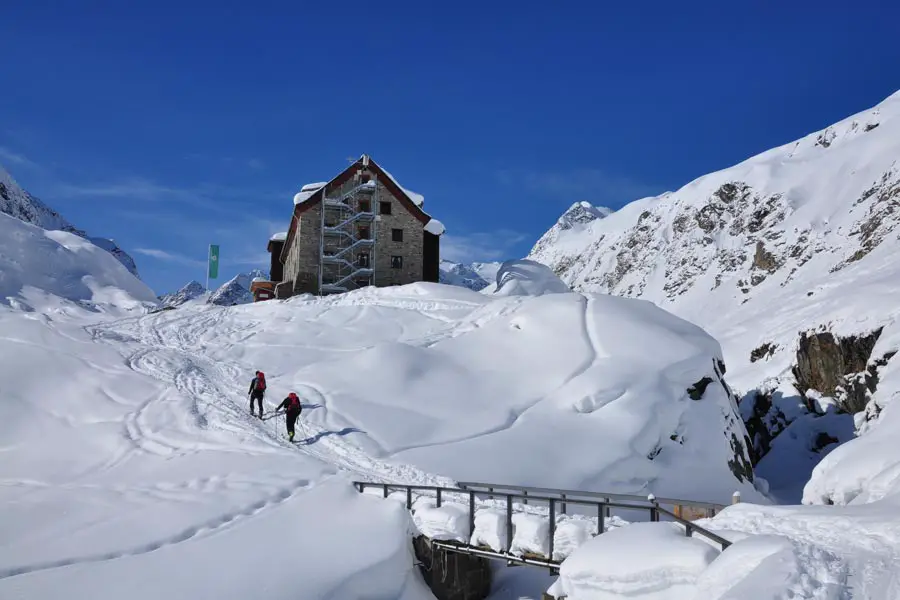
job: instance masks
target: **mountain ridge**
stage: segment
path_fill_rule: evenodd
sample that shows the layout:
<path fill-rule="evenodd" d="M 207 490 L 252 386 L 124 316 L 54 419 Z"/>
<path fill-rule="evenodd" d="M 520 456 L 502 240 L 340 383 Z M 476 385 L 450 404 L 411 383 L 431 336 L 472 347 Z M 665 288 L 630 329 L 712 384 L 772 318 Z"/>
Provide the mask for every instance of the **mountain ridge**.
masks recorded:
<path fill-rule="evenodd" d="M 800 138 L 694 180 L 675 191 L 635 201 L 610 214 L 565 231 L 556 224 L 533 247 L 527 258 L 546 264 L 572 289 L 645 299 L 702 327 L 722 343 L 729 383 L 742 392 L 742 412 L 746 421 L 756 423 L 757 456 L 762 476 L 778 475 L 778 452 L 767 462 L 766 453 L 772 448 L 788 449 L 788 442 L 772 445 L 771 440 L 790 427 L 811 468 L 848 437 L 845 423 L 851 418 L 850 430 L 864 435 L 885 413 L 884 408 L 900 395 L 900 361 L 891 359 L 900 348 L 900 308 L 891 296 L 900 278 L 900 262 L 893 258 L 900 249 L 900 97 L 899 91 L 878 104 Z M 815 493 L 813 501 L 841 501 L 829 492 Z M 852 438 L 842 456 L 861 446 Z M 818 489 L 814 479 L 809 490 Z"/>
<path fill-rule="evenodd" d="M 20 220 L 47 230 L 59 230 L 76 235 L 107 251 L 123 264 L 134 276 L 140 278 L 134 259 L 126 252 L 112 239 L 90 236 L 83 230 L 77 228 L 56 211 L 41 200 L 28 192 L 18 184 L 9 172 L 0 165 L 0 211 Z"/>

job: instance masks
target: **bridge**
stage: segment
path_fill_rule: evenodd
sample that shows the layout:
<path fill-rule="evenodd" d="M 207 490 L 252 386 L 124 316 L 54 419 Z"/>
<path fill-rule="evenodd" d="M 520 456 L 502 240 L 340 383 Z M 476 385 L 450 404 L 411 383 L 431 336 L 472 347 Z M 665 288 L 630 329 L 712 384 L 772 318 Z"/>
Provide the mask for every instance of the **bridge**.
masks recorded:
<path fill-rule="evenodd" d="M 638 517 L 630 520 L 670 521 L 682 528 L 686 537 L 701 536 L 725 550 L 730 544 L 728 540 L 694 523 L 691 519 L 712 517 L 726 506 L 719 504 L 679 499 L 645 496 L 467 482 L 458 482 L 456 487 L 443 487 L 355 481 L 354 485 L 360 493 L 374 493 L 403 502 L 410 511 L 438 509 L 451 506 L 455 515 L 464 515 L 468 522 L 456 530 L 432 536 L 429 542 L 432 548 L 446 552 L 506 561 L 508 565 L 529 565 L 547 568 L 557 574 L 561 563 L 574 548 L 559 549 L 558 531 L 569 521 L 574 521 L 591 537 L 604 533 L 612 527 L 625 525 L 620 516 Z M 484 542 L 476 524 L 479 514 L 505 517 L 493 544 Z M 517 519 L 520 526 L 529 522 L 537 544 L 523 544 L 517 537 Z"/>

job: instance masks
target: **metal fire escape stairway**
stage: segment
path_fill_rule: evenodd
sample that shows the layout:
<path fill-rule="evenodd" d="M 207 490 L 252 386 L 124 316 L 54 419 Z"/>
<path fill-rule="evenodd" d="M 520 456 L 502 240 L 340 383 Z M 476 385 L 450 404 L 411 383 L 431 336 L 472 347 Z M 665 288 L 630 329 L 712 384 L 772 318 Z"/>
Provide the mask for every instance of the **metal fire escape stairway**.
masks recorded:
<path fill-rule="evenodd" d="M 324 199 L 322 215 L 322 233 L 320 251 L 320 293 L 325 294 L 346 292 L 370 284 L 374 273 L 372 265 L 375 242 L 375 229 L 372 225 L 375 220 L 375 207 L 378 193 L 377 182 L 372 173 L 370 181 L 362 181 L 362 171 L 358 171 L 350 182 L 350 189 L 335 197 Z M 353 260 L 352 253 L 367 249 L 366 260 Z M 359 225 L 368 224 L 368 237 L 360 237 Z"/>

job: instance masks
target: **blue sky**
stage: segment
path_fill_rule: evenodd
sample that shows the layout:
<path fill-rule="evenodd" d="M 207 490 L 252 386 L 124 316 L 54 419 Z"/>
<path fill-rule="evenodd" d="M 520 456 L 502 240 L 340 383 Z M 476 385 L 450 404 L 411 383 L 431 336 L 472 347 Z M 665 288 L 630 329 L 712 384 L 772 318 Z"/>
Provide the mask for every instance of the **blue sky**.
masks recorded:
<path fill-rule="evenodd" d="M 303 183 L 329 179 L 346 165 L 346 158 L 368 152 L 407 187 L 426 196 L 426 210 L 448 226 L 443 255 L 460 261 L 521 256 L 573 201 L 584 200 L 614 208 L 642 196 L 678 188 L 694 178 L 803 135 L 870 106 L 900 88 L 900 50 L 895 41 L 900 8 L 887 2 L 717 2 L 424 3 L 420 2 L 92 2 L 9 2 L 4 5 L 0 35 L 0 162 L 25 187 L 92 235 L 113 237 L 136 258 L 143 279 L 158 292 L 172 291 L 193 278 L 203 282 L 207 244 L 222 245 L 221 278 L 265 264 L 268 235 L 287 228 L 294 194 Z"/>

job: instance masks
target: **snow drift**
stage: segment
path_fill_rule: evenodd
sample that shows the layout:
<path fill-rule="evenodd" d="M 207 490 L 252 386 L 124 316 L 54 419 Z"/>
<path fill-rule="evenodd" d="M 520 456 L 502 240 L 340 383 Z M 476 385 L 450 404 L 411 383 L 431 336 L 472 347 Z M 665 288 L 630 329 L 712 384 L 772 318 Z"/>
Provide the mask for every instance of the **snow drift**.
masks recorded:
<path fill-rule="evenodd" d="M 48 294 L 93 307 L 117 307 L 123 309 L 136 309 L 155 304 L 155 298 L 151 290 L 127 270 L 113 255 L 81 237 L 62 231 L 48 231 L 0 213 L 0 303 L 29 310 L 44 302 Z"/>

